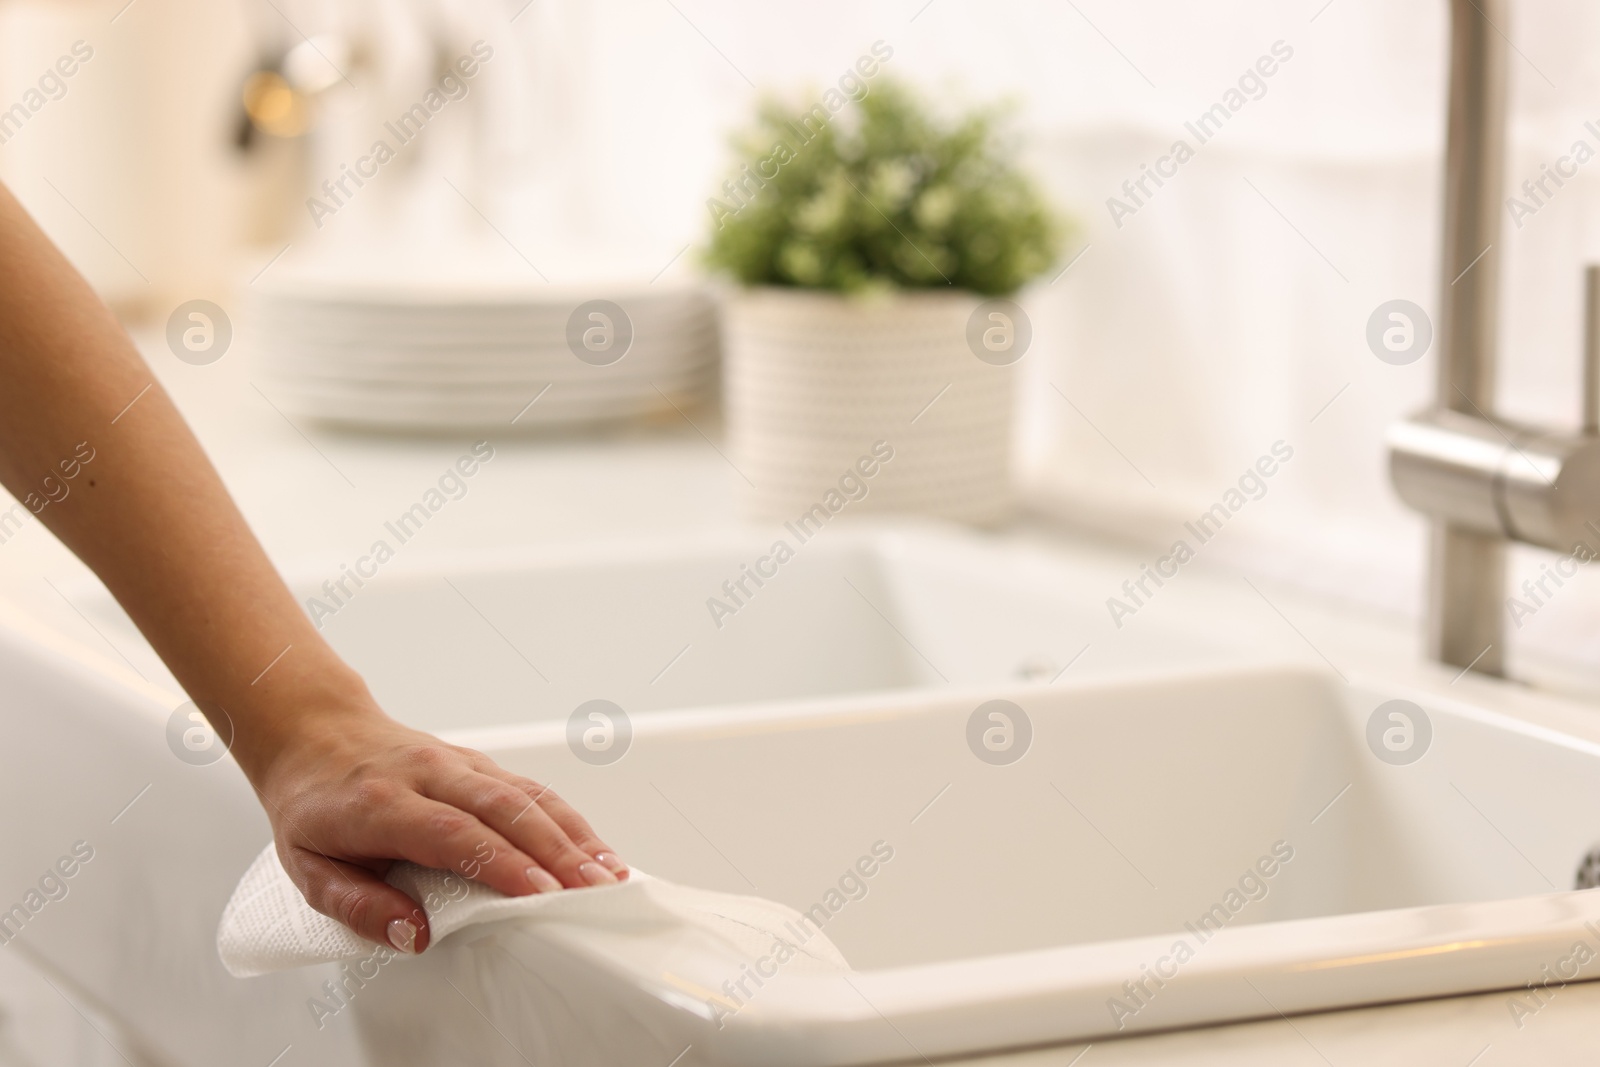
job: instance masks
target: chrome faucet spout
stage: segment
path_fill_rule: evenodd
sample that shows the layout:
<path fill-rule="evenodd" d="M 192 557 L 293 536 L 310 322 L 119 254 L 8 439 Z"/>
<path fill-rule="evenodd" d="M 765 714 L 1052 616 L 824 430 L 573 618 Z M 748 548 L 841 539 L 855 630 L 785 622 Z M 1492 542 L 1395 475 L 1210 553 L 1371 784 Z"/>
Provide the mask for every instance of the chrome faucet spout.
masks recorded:
<path fill-rule="evenodd" d="M 1441 244 L 1437 407 L 1488 419 L 1494 409 L 1500 274 L 1499 230 L 1504 168 L 1505 80 L 1506 41 L 1495 28 L 1506 21 L 1508 0 L 1450 0 L 1450 51 L 1443 224 Z M 1500 605 L 1505 582 L 1505 546 L 1498 537 L 1436 518 L 1432 524 L 1427 595 L 1426 638 L 1429 655 L 1441 662 L 1498 676 L 1504 672 L 1504 639 Z"/>
<path fill-rule="evenodd" d="M 1450 59 L 1442 236 L 1439 284 L 1439 352 L 1436 401 L 1438 406 L 1487 418 L 1494 407 L 1500 284 L 1500 231 L 1503 194 L 1507 43 L 1497 27 L 1506 22 L 1508 0 L 1450 0 Z"/>

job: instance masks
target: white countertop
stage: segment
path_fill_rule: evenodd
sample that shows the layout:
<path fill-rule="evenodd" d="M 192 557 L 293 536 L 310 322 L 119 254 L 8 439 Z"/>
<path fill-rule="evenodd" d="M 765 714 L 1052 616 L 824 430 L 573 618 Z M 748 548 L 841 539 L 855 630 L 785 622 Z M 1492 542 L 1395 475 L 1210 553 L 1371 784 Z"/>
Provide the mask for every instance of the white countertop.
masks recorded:
<path fill-rule="evenodd" d="M 335 562 L 365 550 L 384 520 L 404 509 L 470 442 L 466 437 L 419 440 L 340 434 L 289 422 L 252 383 L 247 353 L 202 368 L 182 364 L 160 347 L 146 354 L 190 420 L 270 553 L 282 564 Z M 422 552 L 727 532 L 739 525 L 732 470 L 701 432 L 718 441 L 714 414 L 693 412 L 698 430 L 676 419 L 659 427 L 573 437 L 491 436 L 497 457 L 472 484 L 468 495 L 426 527 Z M 1519 1027 L 1502 993 L 1305 1016 L 1018 1053 L 962 1062 L 1023 1065 L 1116 1064 L 1405 1064 L 1590 1063 L 1600 984 L 1567 986 Z M 1240 636 L 1288 656 L 1322 663 L 1324 656 L 1353 669 L 1439 676 L 1439 670 L 1419 663 L 1417 637 L 1406 620 L 1366 616 L 1270 585 L 1248 590 L 1236 575 L 1205 571 L 1201 562 L 1182 590 L 1167 595 L 1180 612 L 1185 599 L 1219 598 L 1260 618 L 1261 631 Z M 87 580 L 81 565 L 29 517 L 24 530 L 0 546 L 0 597 L 92 647 L 107 645 L 57 589 Z M 1136 574 L 1143 554 L 1069 539 L 1028 523 L 1001 537 L 1106 563 L 1108 576 Z M 1459 686 L 1483 697 L 1491 692 L 1469 677 Z M 0 997 L 13 1002 L 5 981 L 0 981 Z M 1557 707 L 1549 721 L 1573 714 Z"/>

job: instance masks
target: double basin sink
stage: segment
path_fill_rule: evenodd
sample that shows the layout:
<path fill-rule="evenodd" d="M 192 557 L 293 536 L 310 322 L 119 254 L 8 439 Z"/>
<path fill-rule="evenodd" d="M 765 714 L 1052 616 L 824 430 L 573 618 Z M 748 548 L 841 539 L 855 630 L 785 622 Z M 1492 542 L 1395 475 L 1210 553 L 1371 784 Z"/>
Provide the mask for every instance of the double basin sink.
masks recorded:
<path fill-rule="evenodd" d="M 289 1047 L 299 1063 L 510 1063 L 855 1064 L 910 1061 L 1389 1001 L 1580 980 L 1600 971 L 1600 898 L 1575 889 L 1600 835 L 1600 731 L 1584 708 L 1492 684 L 1417 673 L 1402 682 L 1259 646 L 1223 605 L 1212 615 L 1150 612 L 1118 630 L 1103 606 L 1121 580 L 1097 562 L 1000 547 L 967 534 L 908 529 L 833 531 L 777 566 L 759 536 L 681 546 L 419 561 L 360 586 L 307 572 L 292 583 L 325 606 L 323 630 L 398 718 L 473 746 L 563 792 L 639 869 L 678 882 L 826 910 L 826 932 L 853 966 L 849 975 L 780 974 L 755 997 L 726 992 L 727 954 L 652 936 L 599 936 L 553 923 L 465 932 L 372 981 L 332 1020 L 307 1010 L 333 967 L 236 982 L 220 971 L 211 942 L 222 905 L 268 829 L 231 761 L 199 766 L 174 756 L 165 727 L 182 697 L 116 607 L 87 589 L 74 600 L 137 674 L 84 643 L 10 626 L 0 636 L 0 682 L 16 704 L 19 736 L 0 775 L 7 812 L 0 893 L 18 898 L 77 840 L 91 841 L 96 858 L 8 944 L 122 1025 L 126 1054 L 158 1063 L 268 1062 Z"/>

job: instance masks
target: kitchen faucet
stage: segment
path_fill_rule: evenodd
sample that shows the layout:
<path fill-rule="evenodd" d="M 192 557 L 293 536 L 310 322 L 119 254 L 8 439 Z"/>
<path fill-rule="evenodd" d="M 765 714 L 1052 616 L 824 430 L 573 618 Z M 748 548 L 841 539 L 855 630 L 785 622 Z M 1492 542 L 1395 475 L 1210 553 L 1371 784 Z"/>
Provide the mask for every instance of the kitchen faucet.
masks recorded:
<path fill-rule="evenodd" d="M 1516 541 L 1571 554 L 1581 544 L 1600 554 L 1600 534 L 1585 525 L 1600 519 L 1600 268 L 1589 267 L 1585 277 L 1583 424 L 1578 432 L 1515 424 L 1494 414 L 1505 130 L 1507 29 L 1510 0 L 1451 0 L 1449 86 L 1438 323 L 1439 353 L 1435 406 L 1391 427 L 1388 437 L 1391 479 L 1400 499 L 1432 520 L 1426 616 L 1427 653 L 1439 662 L 1496 676 L 1505 673 L 1506 543 Z"/>

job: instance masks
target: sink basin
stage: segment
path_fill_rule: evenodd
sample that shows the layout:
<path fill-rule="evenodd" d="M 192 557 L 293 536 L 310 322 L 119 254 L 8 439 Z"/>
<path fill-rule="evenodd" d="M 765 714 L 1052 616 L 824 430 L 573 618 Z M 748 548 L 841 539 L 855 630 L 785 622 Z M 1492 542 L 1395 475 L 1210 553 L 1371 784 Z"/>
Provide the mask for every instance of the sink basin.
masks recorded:
<path fill-rule="evenodd" d="M 1125 674 L 1153 663 L 1205 665 L 1228 653 L 1212 633 L 1148 622 L 1097 645 L 1092 639 L 1107 628 L 1104 570 L 998 551 L 979 538 L 931 527 L 910 533 L 894 529 L 829 530 L 827 540 L 803 545 L 760 586 L 743 576 L 769 553 L 773 538 L 737 537 L 667 546 L 614 544 L 567 550 L 397 560 L 360 589 L 347 579 L 348 597 L 322 587 L 340 568 L 295 568 L 289 580 L 301 602 L 333 609 L 319 618 L 324 636 L 362 673 L 385 708 L 408 724 L 433 731 L 564 718 L 586 700 L 605 698 L 632 712 L 1051 679 L 1070 664 L 1073 675 Z M 70 598 L 145 676 L 177 692 L 177 685 L 119 607 L 96 585 L 71 591 Z M 722 588 L 744 578 L 744 592 Z M 713 613 L 713 598 L 732 611 Z"/>
<path fill-rule="evenodd" d="M 910 695 L 783 709 L 664 714 L 642 722 L 626 758 L 603 768 L 580 763 L 550 725 L 489 732 L 473 738 L 505 765 L 552 782 L 602 825 L 619 827 L 617 846 L 645 870 L 675 880 L 772 898 L 812 915 L 861 857 L 883 858 L 821 925 L 857 970 L 849 979 L 786 975 L 743 997 L 723 984 L 742 973 L 716 954 L 662 953 L 645 938 L 609 940 L 558 927 L 508 928 L 453 942 L 364 992 L 354 1013 L 385 1063 L 407 1050 L 432 1063 L 470 1046 L 483 1062 L 652 1063 L 810 1065 L 897 1062 L 1258 1017 L 1600 976 L 1600 894 L 1572 891 L 1575 874 L 1600 835 L 1600 746 L 1425 693 L 1289 667 L 926 697 Z M 977 756 L 968 738 L 973 711 L 998 698 L 1023 709 L 1033 731 L 1024 756 L 1001 766 Z M 1368 740 L 1373 712 L 1388 731 L 1394 700 L 1409 700 L 1414 762 Z M 421 1042 L 402 1022 L 447 975 L 459 988 Z M 553 1010 L 541 990 L 585 989 Z M 483 1028 L 483 1011 L 511 1047 Z"/>
<path fill-rule="evenodd" d="M 332 966 L 238 982 L 223 973 L 212 946 L 216 921 L 238 877 L 268 837 L 265 819 L 231 761 L 193 767 L 167 748 L 166 720 L 182 700 L 115 606 L 75 590 L 71 599 L 148 681 L 86 646 L 15 619 L 0 627 L 0 678 L 16 725 L 0 769 L 3 810 L 29 813 L 0 827 L 0 908 L 9 907 L 81 840 L 95 857 L 5 945 L 123 1028 L 118 1050 L 138 1064 L 268 1063 L 291 1047 L 296 1064 L 572 1063 L 837 1064 L 888 1062 L 1535 983 L 1569 966 L 1576 943 L 1599 949 L 1600 897 L 1571 891 L 1576 870 L 1600 837 L 1600 731 L 1586 709 L 1491 683 L 1393 682 L 1289 665 L 1240 612 L 1145 614 L 1110 642 L 1103 600 L 1123 577 L 1092 560 L 1003 550 L 980 539 L 934 532 L 837 531 L 800 551 L 718 625 L 705 603 L 771 542 L 739 539 L 627 552 L 606 546 L 559 554 L 397 561 L 323 620 L 324 630 L 399 717 L 478 747 L 567 794 L 632 862 L 662 878 L 814 908 L 878 844 L 894 852 L 824 926 L 856 969 L 846 980 L 784 975 L 725 1019 L 726 958 L 642 940 L 561 929 L 486 927 L 391 968 L 323 1026 L 309 1006 L 340 973 Z M 609 765 L 582 760 L 567 741 L 567 716 L 595 697 L 634 712 L 631 748 Z M 1385 745 L 1393 700 L 1411 701 L 1409 763 Z M 1254 600 L 1265 625 L 1302 639 Z M 309 597 L 323 580 L 311 569 L 296 584 Z"/>

